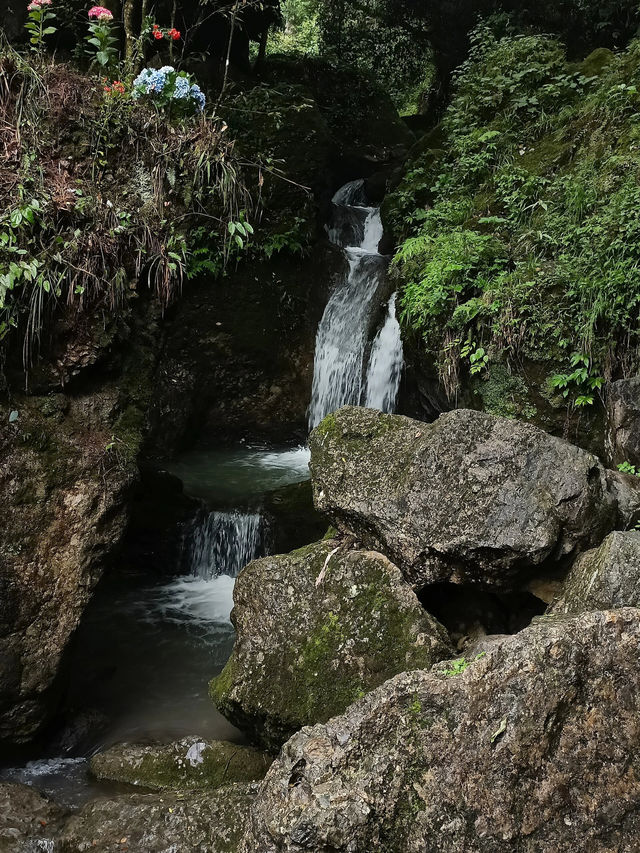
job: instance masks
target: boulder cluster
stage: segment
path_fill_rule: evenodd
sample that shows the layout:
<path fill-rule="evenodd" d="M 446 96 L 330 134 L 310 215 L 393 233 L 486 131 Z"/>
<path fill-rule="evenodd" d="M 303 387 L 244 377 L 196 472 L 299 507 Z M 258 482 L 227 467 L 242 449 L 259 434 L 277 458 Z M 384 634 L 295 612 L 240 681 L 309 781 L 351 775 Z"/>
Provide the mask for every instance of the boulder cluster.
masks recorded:
<path fill-rule="evenodd" d="M 324 420 L 310 438 L 313 499 L 332 526 L 323 540 L 288 554 L 255 560 L 239 574 L 234 597 L 235 649 L 226 667 L 210 686 L 216 706 L 247 735 L 254 748 L 189 740 L 163 747 L 117 747 L 91 762 L 97 777 L 137 785 L 149 792 L 91 803 L 70 819 L 48 814 L 45 802 L 28 805 L 58 828 L 56 851 L 109 850 L 120 835 L 135 849 L 251 853 L 428 853 L 576 853 L 632 853 L 640 835 L 640 532 L 640 479 L 606 468 L 596 456 L 527 424 L 462 409 L 445 414 L 432 424 L 347 406 Z M 9 804 L 0 839 L 24 832 L 24 791 L 0 790 Z"/>

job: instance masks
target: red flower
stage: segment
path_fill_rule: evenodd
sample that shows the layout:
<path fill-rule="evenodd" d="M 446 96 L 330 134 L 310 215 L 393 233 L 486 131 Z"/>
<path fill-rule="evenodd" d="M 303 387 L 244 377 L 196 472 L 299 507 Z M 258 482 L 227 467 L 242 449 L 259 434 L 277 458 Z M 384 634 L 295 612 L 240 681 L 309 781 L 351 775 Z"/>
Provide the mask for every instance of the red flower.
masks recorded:
<path fill-rule="evenodd" d="M 159 29 L 153 31 L 153 37 L 157 40 L 163 39 L 163 33 Z"/>
<path fill-rule="evenodd" d="M 174 41 L 178 41 L 181 37 L 181 33 L 175 28 L 171 28 L 167 33 L 168 37 L 169 37 Z"/>

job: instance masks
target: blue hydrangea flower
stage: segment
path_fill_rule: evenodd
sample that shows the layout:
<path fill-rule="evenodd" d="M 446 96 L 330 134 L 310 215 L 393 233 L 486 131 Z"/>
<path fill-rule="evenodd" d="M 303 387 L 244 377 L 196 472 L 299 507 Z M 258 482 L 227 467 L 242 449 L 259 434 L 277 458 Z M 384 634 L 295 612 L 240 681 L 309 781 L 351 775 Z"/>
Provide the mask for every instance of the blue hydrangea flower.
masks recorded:
<path fill-rule="evenodd" d="M 189 98 L 190 94 L 190 89 L 191 87 L 188 78 L 184 77 L 176 77 L 173 97 L 180 100 Z"/>
<path fill-rule="evenodd" d="M 204 109 L 206 101 L 206 97 L 197 84 L 192 84 L 190 88 L 190 94 L 195 101 L 198 109 L 201 113 Z"/>

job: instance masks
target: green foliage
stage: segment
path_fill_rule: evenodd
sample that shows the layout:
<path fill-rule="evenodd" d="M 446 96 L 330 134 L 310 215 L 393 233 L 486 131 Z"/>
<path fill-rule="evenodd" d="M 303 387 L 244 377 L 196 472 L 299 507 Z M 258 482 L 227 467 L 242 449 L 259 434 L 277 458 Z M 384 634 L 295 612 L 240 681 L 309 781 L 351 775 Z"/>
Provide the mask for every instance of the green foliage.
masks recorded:
<path fill-rule="evenodd" d="M 308 56 L 315 56 L 319 54 L 318 0 L 283 0 L 281 7 L 283 21 L 282 28 L 272 33 L 269 41 L 268 54 L 286 54 Z"/>
<path fill-rule="evenodd" d="M 588 356 L 581 353 L 573 353 L 570 362 L 573 371 L 568 374 L 557 374 L 551 377 L 550 382 L 551 387 L 560 391 L 565 399 L 572 397 L 573 405 L 578 408 L 594 404 L 594 391 L 600 390 L 604 383 L 604 377 L 591 375 L 591 362 Z"/>
<path fill-rule="evenodd" d="M 416 330 L 438 365 L 447 390 L 453 394 L 459 382 L 459 370 L 491 369 L 491 361 L 516 362 L 523 357 L 550 362 L 557 368 L 549 384 L 573 407 L 591 406 L 602 383 L 616 372 L 637 370 L 640 341 L 640 208 L 640 44 L 634 42 L 620 57 L 606 52 L 577 66 L 566 64 L 561 44 L 548 36 L 497 37 L 485 26 L 474 34 L 471 57 L 458 74 L 454 98 L 444 118 L 442 151 L 425 150 L 412 162 L 401 185 L 386 203 L 387 218 L 402 242 L 392 265 L 402 285 L 402 321 Z M 468 358 L 478 347 L 485 351 L 478 361 Z"/>
<path fill-rule="evenodd" d="M 635 466 L 631 464 L 627 461 L 618 464 L 617 469 L 621 472 L 633 476 L 640 477 L 640 473 Z"/>
<path fill-rule="evenodd" d="M 89 34 L 86 38 L 88 46 L 87 52 L 93 62 L 97 64 L 106 71 L 113 69 L 116 65 L 119 59 L 118 40 L 113 32 L 111 20 L 105 20 L 97 19 L 89 21 Z"/>
<path fill-rule="evenodd" d="M 29 4 L 28 11 L 28 19 L 25 26 L 29 36 L 29 41 L 31 49 L 36 53 L 42 52 L 45 46 L 45 36 L 49 36 L 57 33 L 57 28 L 53 25 L 56 20 L 56 15 L 53 9 L 45 3 L 41 4 L 36 1 Z"/>
<path fill-rule="evenodd" d="M 433 69 L 431 45 L 421 12 L 404 9 L 399 13 L 398 4 L 390 0 L 364 0 L 356 5 L 348 4 L 340 0 L 323 0 L 319 3 L 320 53 L 340 64 L 360 69 L 385 89 L 403 113 L 415 113 L 423 96 L 431 86 Z"/>
<path fill-rule="evenodd" d="M 35 66 L 7 47 L 0 55 L 0 78 L 10 82 L 0 88 L 0 107 L 5 120 L 7 144 L 0 165 L 4 173 L 16 172 L 16 183 L 6 182 L 0 190 L 0 338 L 3 354 L 21 339 L 25 368 L 39 349 L 44 325 L 64 316 L 68 328 L 92 329 L 99 336 L 110 318 L 120 312 L 137 289 L 151 289 L 163 310 L 176 298 L 186 277 L 202 274 L 220 275 L 229 259 L 242 250 L 252 232 L 253 204 L 224 124 L 212 117 L 177 127 L 169 124 L 154 110 L 125 97 L 104 96 L 102 86 L 65 65 Z"/>

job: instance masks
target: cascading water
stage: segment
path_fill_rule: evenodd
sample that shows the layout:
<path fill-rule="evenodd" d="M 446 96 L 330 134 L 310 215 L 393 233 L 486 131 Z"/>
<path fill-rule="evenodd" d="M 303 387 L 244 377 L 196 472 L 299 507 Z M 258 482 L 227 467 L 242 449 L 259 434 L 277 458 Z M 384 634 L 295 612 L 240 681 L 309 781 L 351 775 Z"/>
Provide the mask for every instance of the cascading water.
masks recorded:
<path fill-rule="evenodd" d="M 394 293 L 389 300 L 386 319 L 376 336 L 372 345 L 367 376 L 366 395 L 365 403 L 366 407 L 389 413 L 394 411 L 401 378 L 403 362 L 403 350 L 400 327 L 396 314 L 396 294 Z"/>
<path fill-rule="evenodd" d="M 264 541 L 264 520 L 259 513 L 247 513 L 234 510 L 229 512 L 211 512 L 202 519 L 198 519 L 190 528 L 183 545 L 184 559 L 191 575 L 207 580 L 222 575 L 236 577 L 242 568 L 262 553 Z"/>
<path fill-rule="evenodd" d="M 157 606 L 166 618 L 177 620 L 188 619 L 191 624 L 200 624 L 204 626 L 228 622 L 233 604 L 233 590 L 236 576 L 250 562 L 266 552 L 266 524 L 261 514 L 233 510 L 228 512 L 212 512 L 198 517 L 186 532 L 183 542 L 182 565 L 188 573 L 175 579 L 158 591 Z"/>
<path fill-rule="evenodd" d="M 344 405 L 367 405 L 387 411 L 394 410 L 402 367 L 402 349 L 395 312 L 395 302 L 389 304 L 389 316 L 374 341 L 367 369 L 367 350 L 373 323 L 386 285 L 387 258 L 379 254 L 378 247 L 384 233 L 379 209 L 367 205 L 363 180 L 347 183 L 332 199 L 334 211 L 331 223 L 327 229 L 330 240 L 344 250 L 348 265 L 347 275 L 330 297 L 317 331 L 312 396 L 309 411 L 309 426 L 312 430 L 326 415 Z"/>

